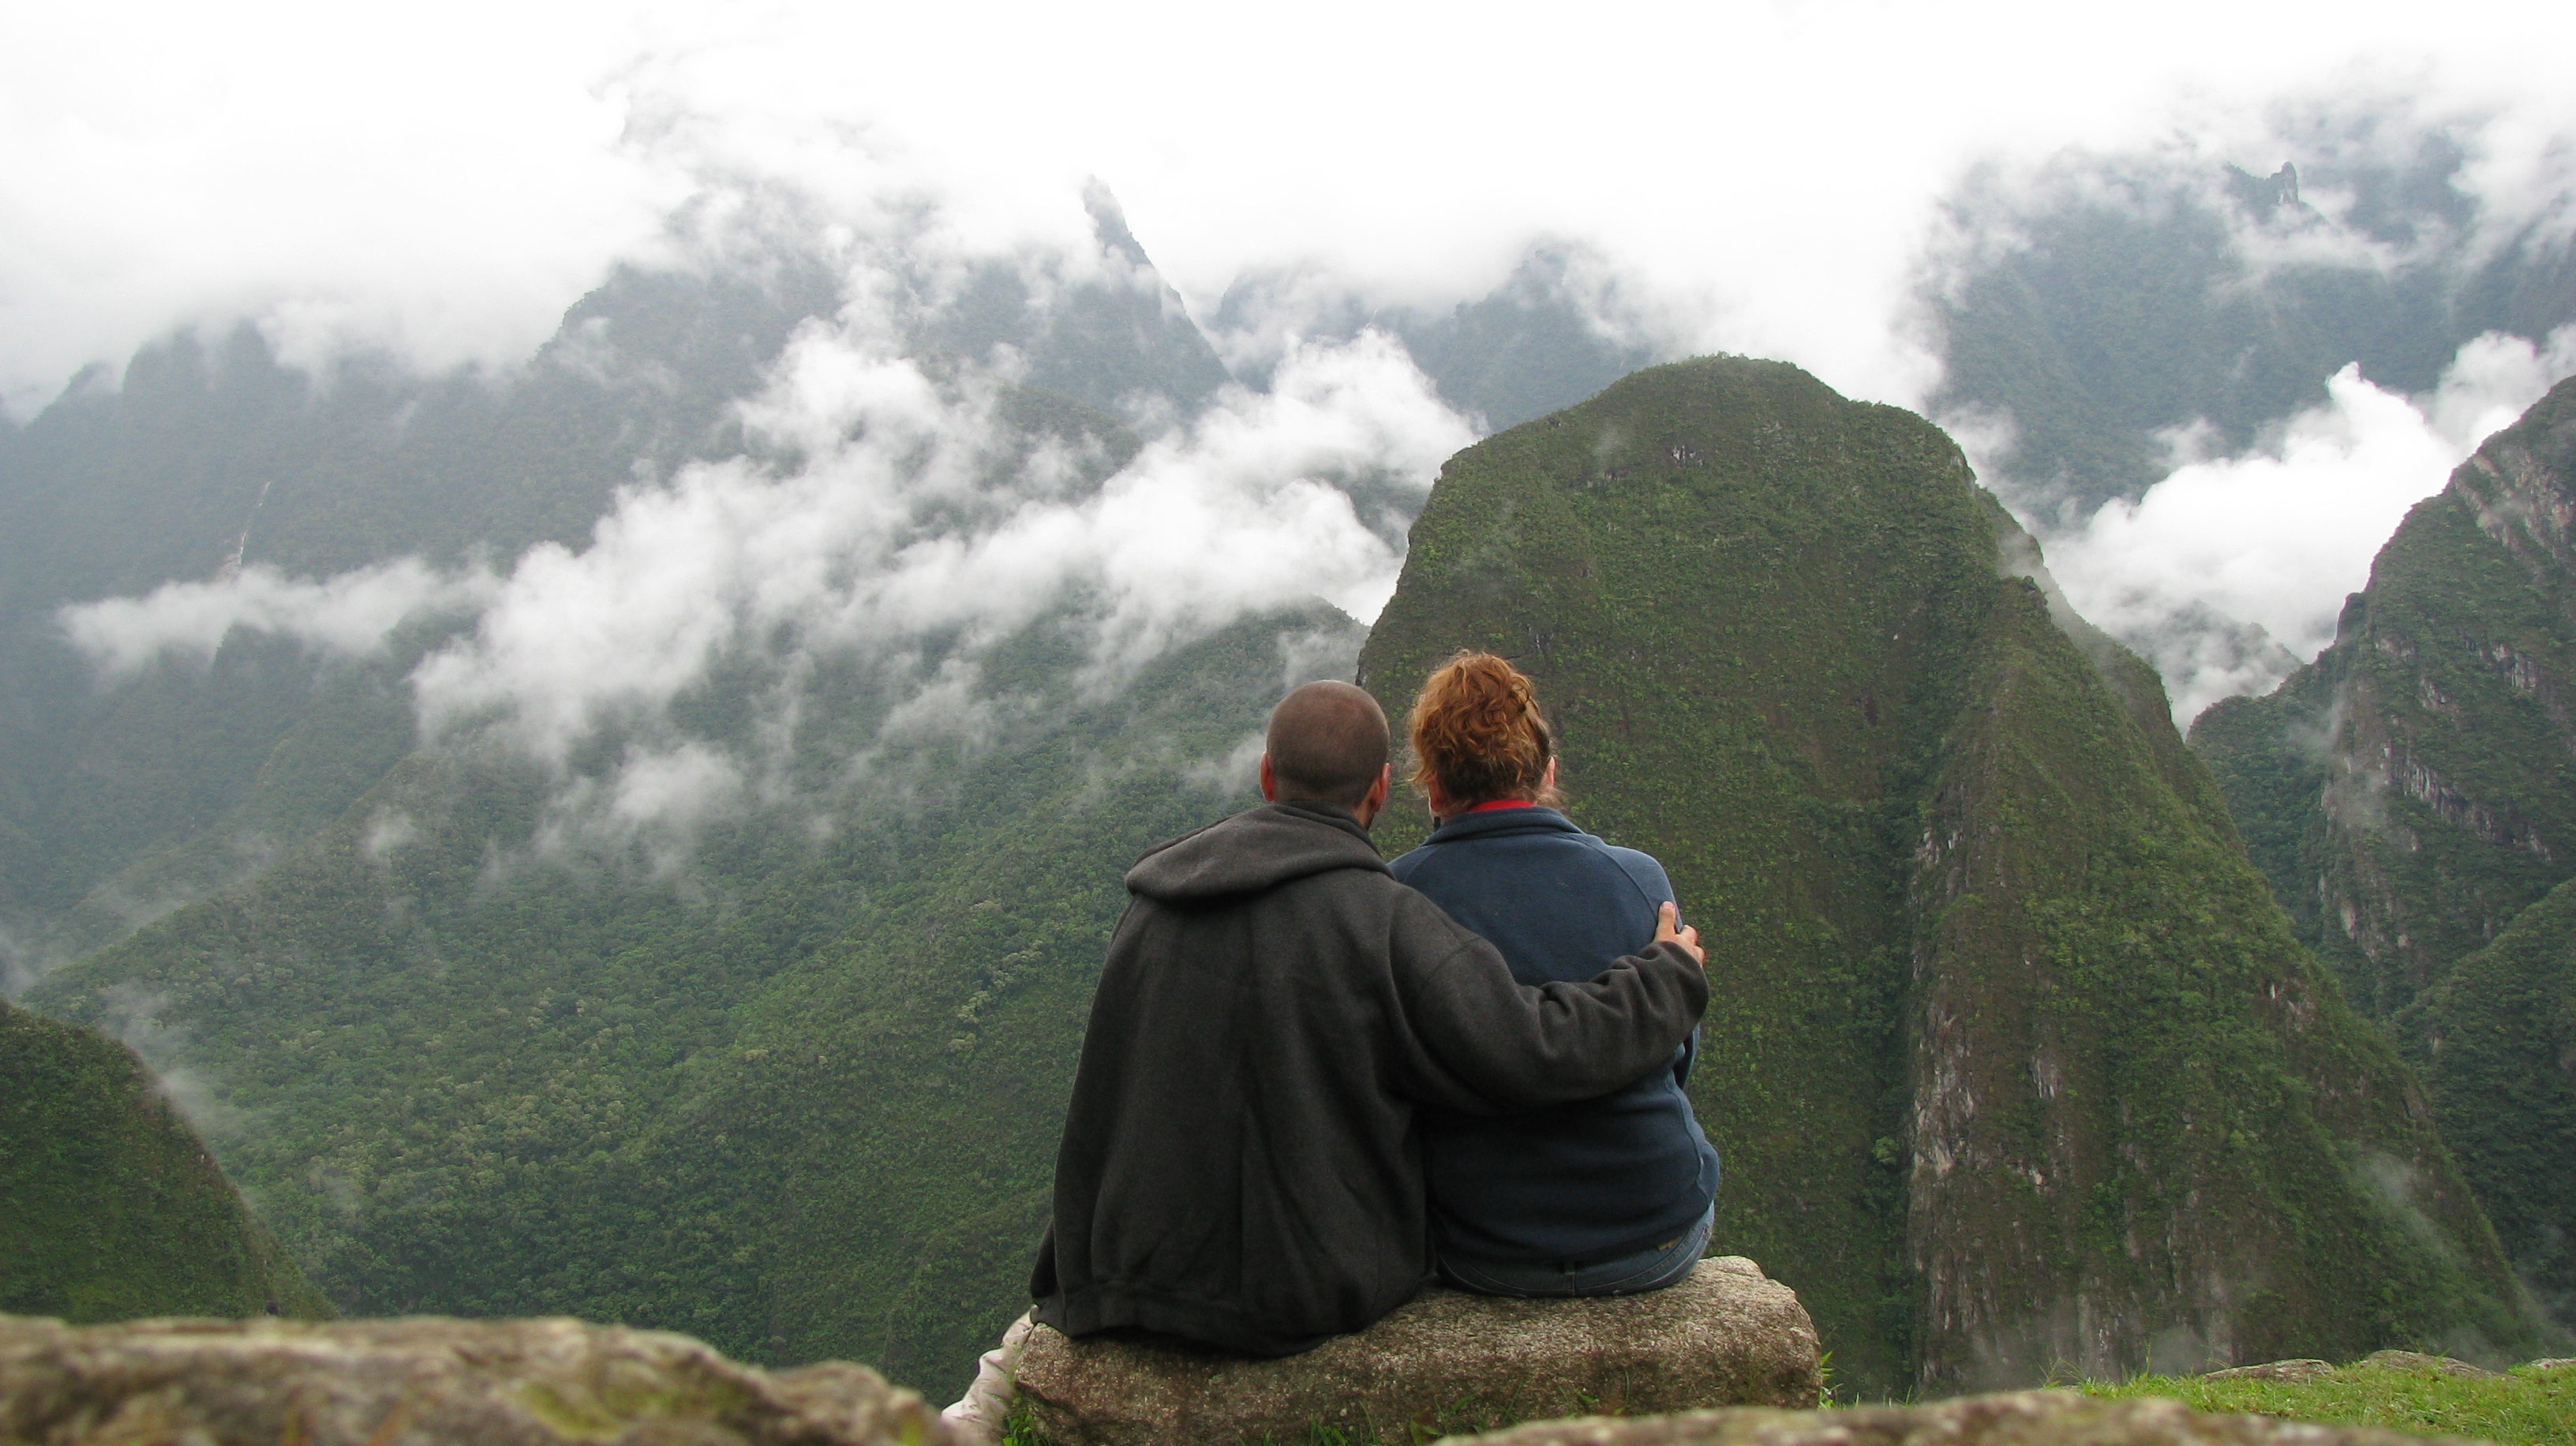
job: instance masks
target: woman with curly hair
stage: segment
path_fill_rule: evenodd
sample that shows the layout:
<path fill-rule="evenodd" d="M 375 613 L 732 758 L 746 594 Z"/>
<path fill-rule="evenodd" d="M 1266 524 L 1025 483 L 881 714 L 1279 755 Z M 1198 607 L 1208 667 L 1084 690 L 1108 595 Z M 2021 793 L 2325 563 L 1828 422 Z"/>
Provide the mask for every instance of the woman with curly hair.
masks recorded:
<path fill-rule="evenodd" d="M 1709 1242 L 1720 1165 L 1684 1092 L 1699 1042 L 1696 1032 L 1663 1066 L 1616 1092 L 1577 1104 L 1507 1116 L 1425 1115 L 1433 1225 L 1442 1279 L 1464 1290 L 1511 1296 L 1601 1296 L 1657 1290 L 1688 1276 Z M 1463 652 L 1430 675 L 1411 713 L 1414 779 L 1438 825 L 1425 843 L 1392 862 L 1393 873 L 1498 948 L 1523 984 L 1590 980 L 1607 960 L 1634 953 L 1655 936 L 1659 905 L 1675 896 L 1661 865 L 1648 854 L 1611 845 L 1577 827 L 1558 807 L 1556 749 L 1530 679 L 1494 654 Z"/>

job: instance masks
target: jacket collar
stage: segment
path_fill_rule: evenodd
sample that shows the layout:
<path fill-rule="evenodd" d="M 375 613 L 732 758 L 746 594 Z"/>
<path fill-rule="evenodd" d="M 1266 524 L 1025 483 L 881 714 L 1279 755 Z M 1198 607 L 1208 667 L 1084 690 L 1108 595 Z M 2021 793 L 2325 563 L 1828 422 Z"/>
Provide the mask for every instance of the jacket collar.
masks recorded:
<path fill-rule="evenodd" d="M 1541 806 L 1460 813 L 1434 830 L 1426 840 L 1426 844 L 1454 842 L 1471 838 L 1519 834 L 1554 833 L 1581 835 L 1584 831 L 1554 807 Z"/>

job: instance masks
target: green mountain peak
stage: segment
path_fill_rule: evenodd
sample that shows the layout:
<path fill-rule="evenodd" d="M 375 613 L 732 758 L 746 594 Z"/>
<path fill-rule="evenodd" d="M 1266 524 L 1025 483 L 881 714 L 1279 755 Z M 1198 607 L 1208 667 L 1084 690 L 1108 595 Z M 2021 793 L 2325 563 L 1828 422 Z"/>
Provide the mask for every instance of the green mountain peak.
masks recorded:
<path fill-rule="evenodd" d="M 1710 948 L 1717 987 L 1694 1097 L 1726 1163 L 1717 1248 L 1752 1256 L 1802 1293 L 1842 1368 L 1871 1390 L 2033 1380 L 2061 1363 L 2095 1374 L 2301 1354 L 2341 1357 L 2467 1330 L 2501 1342 L 2528 1334 L 2492 1234 L 2428 1124 L 2415 1078 L 2292 936 L 2145 666 L 2088 628 L 2062 628 L 2031 565 L 2036 549 L 1982 493 L 1950 439 L 1910 412 L 1846 399 L 1787 364 L 1715 357 L 1636 373 L 1585 404 L 1492 437 L 1451 459 L 1414 529 L 1403 578 L 1362 653 L 1362 679 L 1399 715 L 1418 680 L 1457 647 L 1486 647 L 1533 673 L 1561 730 L 1572 815 L 1591 830 L 1661 857 Z"/>
<path fill-rule="evenodd" d="M 96 1032 L 37 1016 L 0 1000 L 0 1242 L 0 1314 L 52 1316 L 79 1323 L 147 1316 L 245 1316 L 265 1313 L 327 1318 L 332 1310 L 252 1213 L 132 1051 Z"/>

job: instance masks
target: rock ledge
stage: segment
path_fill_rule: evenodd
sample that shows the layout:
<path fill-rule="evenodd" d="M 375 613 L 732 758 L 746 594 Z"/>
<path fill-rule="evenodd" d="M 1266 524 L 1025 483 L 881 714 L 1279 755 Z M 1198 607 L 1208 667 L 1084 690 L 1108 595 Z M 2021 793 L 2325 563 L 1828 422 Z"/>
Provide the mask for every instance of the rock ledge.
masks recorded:
<path fill-rule="evenodd" d="M 572 1442 L 661 1446 L 948 1446 L 949 1432 L 925 1404 L 861 1366 L 834 1361 L 775 1374 L 738 1364 L 690 1337 L 549 1319 L 484 1322 L 426 1318 L 319 1324 L 283 1321 L 157 1320 L 76 1329 L 52 1320 L 0 1316 L 0 1441 L 58 1446 L 88 1443 L 292 1443 L 296 1446 L 554 1446 Z"/>
<path fill-rule="evenodd" d="M 2375 1428 L 2304 1423 L 2264 1417 L 2202 1413 L 2170 1398 L 2100 1400 L 2065 1391 L 2031 1391 L 1962 1398 L 1927 1406 L 1805 1411 L 1726 1409 L 1627 1420 L 1585 1419 L 1543 1422 L 1446 1443 L 1442 1446 L 2440 1446 L 2473 1446 L 2456 1438 L 2431 1438 Z"/>
<path fill-rule="evenodd" d="M 1333 1339 L 1298 1357 L 1258 1360 L 1131 1338 L 1071 1340 L 1044 1326 L 1033 1333 L 1018 1373 L 1019 1389 L 1038 1425 L 1057 1446 L 1226 1446 L 1234 1442 L 1301 1441 L 1318 1424 L 1367 1440 L 1404 1441 L 1418 1428 L 1436 1434 L 1507 1421 L 1604 1411 L 1637 1414 L 1741 1403 L 1800 1408 L 1815 1405 L 1821 1387 L 1817 1336 L 1796 1296 L 1741 1256 L 1704 1260 L 1690 1278 L 1666 1290 L 1632 1297 L 1524 1302 L 1430 1288 L 1366 1331 Z"/>

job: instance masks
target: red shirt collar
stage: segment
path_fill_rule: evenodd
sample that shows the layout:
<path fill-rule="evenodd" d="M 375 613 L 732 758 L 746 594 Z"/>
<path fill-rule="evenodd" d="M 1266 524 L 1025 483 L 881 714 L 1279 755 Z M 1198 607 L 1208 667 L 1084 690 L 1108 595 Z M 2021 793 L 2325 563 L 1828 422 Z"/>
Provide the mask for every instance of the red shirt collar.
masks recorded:
<path fill-rule="evenodd" d="M 1541 806 L 1534 801 L 1526 800 L 1499 799 L 1473 806 L 1463 812 L 1472 813 L 1508 809 L 1531 808 Z"/>

